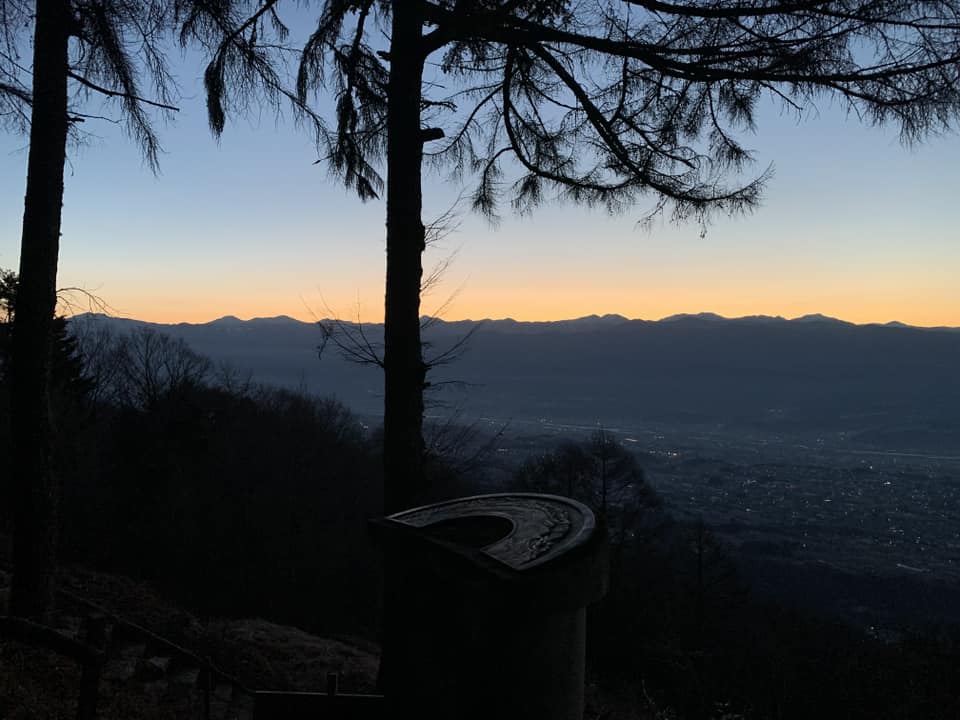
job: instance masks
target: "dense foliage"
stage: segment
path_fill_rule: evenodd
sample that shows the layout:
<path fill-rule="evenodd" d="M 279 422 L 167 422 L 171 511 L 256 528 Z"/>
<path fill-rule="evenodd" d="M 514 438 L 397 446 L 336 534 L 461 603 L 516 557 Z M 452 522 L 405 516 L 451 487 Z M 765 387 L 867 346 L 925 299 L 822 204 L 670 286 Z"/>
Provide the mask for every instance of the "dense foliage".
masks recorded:
<path fill-rule="evenodd" d="M 62 477 L 63 509 L 60 532 L 64 560 L 87 563 L 151 581 L 194 610 L 219 615 L 264 615 L 317 629 L 369 631 L 376 615 L 376 555 L 366 536 L 365 521 L 380 511 L 380 474 L 378 454 L 358 422 L 338 403 L 279 389 L 255 387 L 192 352 L 185 344 L 146 329 L 124 337 L 89 331 L 80 337 L 58 334 L 52 400 L 55 410 L 59 470 Z M 0 444 L 9 442 L 9 425 L 4 392 L 4 412 L 0 413 Z M 10 527 L 9 503 L 0 503 L 0 527 Z"/>
<path fill-rule="evenodd" d="M 377 512 L 379 471 L 375 448 L 369 447 L 358 424 L 338 404 L 281 390 L 257 389 L 241 395 L 209 383 L 171 388 L 147 406 L 128 405 L 100 407 L 95 422 L 85 430 L 87 459 L 92 471 L 65 489 L 64 505 L 84 512 L 65 511 L 64 540 L 70 555 L 157 582 L 193 608 L 212 614 L 263 615 L 317 629 L 369 628 L 374 617 L 376 560 L 365 534 L 365 520 Z"/>

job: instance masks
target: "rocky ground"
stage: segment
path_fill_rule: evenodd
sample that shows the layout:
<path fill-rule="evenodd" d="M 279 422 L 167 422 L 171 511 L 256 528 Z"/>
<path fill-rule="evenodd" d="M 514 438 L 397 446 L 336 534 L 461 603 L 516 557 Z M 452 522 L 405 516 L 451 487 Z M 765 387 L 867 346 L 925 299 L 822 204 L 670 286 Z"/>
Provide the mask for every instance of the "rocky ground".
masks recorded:
<path fill-rule="evenodd" d="M 50 622 L 63 635 L 84 641 L 87 630 L 85 618 L 98 613 L 106 616 L 106 659 L 101 676 L 97 720 L 204 720 L 208 695 L 210 720 L 252 720 L 254 690 L 326 692 L 328 673 L 337 673 L 341 693 L 374 693 L 379 654 L 376 644 L 357 637 L 318 637 L 295 627 L 280 625 L 260 618 L 202 620 L 165 599 L 148 586 L 125 577 L 70 566 L 61 573 L 58 607 Z M 73 720 L 76 716 L 81 671 L 76 662 L 33 644 L 10 640 L 0 635 L 0 720 Z M 616 691 L 593 679 L 587 679 L 585 720 L 670 719 L 674 716 L 631 692 Z M 0 617 L 6 612 L 4 601 L 10 577 L 0 569 Z M 208 660 L 214 669 L 207 680 L 203 666 Z"/>
<path fill-rule="evenodd" d="M 377 646 L 359 639 L 316 637 L 294 627 L 283 626 L 260 619 L 216 620 L 205 622 L 166 602 L 144 585 L 121 577 L 74 568 L 64 571 L 60 586 L 70 594 L 62 594 L 50 623 L 62 636 L 87 641 L 87 618 L 96 614 L 106 616 L 105 657 L 101 678 L 97 717 L 107 720 L 141 718 L 145 720 L 204 717 L 208 701 L 212 720 L 244 720 L 252 717 L 253 690 L 325 691 L 328 673 L 338 673 L 341 692 L 373 692 L 378 659 Z M 0 637 L 0 719 L 74 718 L 80 682 L 78 663 L 35 645 Z M 10 578 L 0 570 L 0 595 Z"/>

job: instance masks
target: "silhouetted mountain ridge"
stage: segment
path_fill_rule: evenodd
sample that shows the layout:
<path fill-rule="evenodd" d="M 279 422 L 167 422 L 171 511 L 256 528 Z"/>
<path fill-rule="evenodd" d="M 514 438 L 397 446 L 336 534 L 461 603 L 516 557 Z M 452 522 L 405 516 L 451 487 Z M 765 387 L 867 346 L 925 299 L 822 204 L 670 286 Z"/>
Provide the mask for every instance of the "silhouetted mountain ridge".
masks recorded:
<path fill-rule="evenodd" d="M 492 325 L 503 331 L 512 330 L 573 329 L 582 330 L 595 327 L 606 327 L 628 323 L 671 323 L 704 321 L 741 324 L 804 323 L 829 323 L 853 327 L 886 327 L 933 331 L 960 332 L 960 326 L 914 326 L 896 320 L 883 323 L 865 323 L 859 324 L 818 313 L 789 318 L 778 315 L 755 315 L 728 317 L 710 312 L 695 313 L 679 313 L 656 320 L 633 319 L 617 314 L 591 315 L 570 319 L 543 321 L 525 321 L 509 318 L 473 320 L 469 319 L 450 321 L 428 316 L 422 317 L 433 325 L 457 328 L 469 328 L 476 324 Z M 299 320 L 287 315 L 251 318 L 243 320 L 233 315 L 226 315 L 205 323 L 159 323 L 106 315 L 101 313 L 83 313 L 73 316 L 78 320 L 108 321 L 115 324 L 147 325 L 161 329 L 167 327 L 237 326 L 274 324 L 279 325 L 303 325 L 313 327 L 316 323 Z M 382 323 L 364 323 L 365 327 L 379 327 Z M 354 326 L 353 322 L 341 321 L 343 325 Z"/>
<path fill-rule="evenodd" d="M 756 317 L 733 319 L 703 314 L 650 321 L 607 315 L 552 322 L 486 321 L 431 321 L 424 334 L 427 359 L 437 356 L 473 331 L 463 352 L 453 363 L 440 367 L 430 376 L 438 388 L 431 397 L 445 409 L 461 405 L 467 415 L 591 424 L 711 426 L 789 433 L 832 432 L 889 447 L 931 449 L 960 448 L 960 331 L 873 324 L 860 326 L 820 315 L 798 318 Z M 330 342 L 318 360 L 322 335 L 316 325 L 287 318 L 261 318 L 245 321 L 229 318 L 204 324 L 152 325 L 183 339 L 197 351 L 251 372 L 255 380 L 335 395 L 360 413 L 381 414 L 382 378 L 379 369 L 346 362 Z M 74 323 L 104 322 L 120 330 L 143 322 L 82 315 Z M 366 324 L 363 331 L 374 348 L 382 341 L 382 325 Z M 355 331 L 358 326 L 344 322 L 342 327 Z"/>

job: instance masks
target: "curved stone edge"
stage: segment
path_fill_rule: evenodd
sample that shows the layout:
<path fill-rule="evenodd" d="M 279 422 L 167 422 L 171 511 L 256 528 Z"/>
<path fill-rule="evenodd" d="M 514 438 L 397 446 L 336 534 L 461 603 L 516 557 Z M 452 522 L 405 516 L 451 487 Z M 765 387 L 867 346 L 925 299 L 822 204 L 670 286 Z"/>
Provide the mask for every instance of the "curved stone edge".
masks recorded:
<path fill-rule="evenodd" d="M 490 516 L 504 518 L 511 522 L 513 529 L 507 535 L 483 548 L 481 552 L 489 558 L 518 571 L 530 569 L 557 559 L 589 542 L 596 528 L 596 519 L 591 509 L 578 501 L 562 496 L 539 493 L 495 493 L 465 497 L 410 509 L 391 515 L 387 519 L 411 527 L 425 529 L 436 523 L 459 518 Z"/>

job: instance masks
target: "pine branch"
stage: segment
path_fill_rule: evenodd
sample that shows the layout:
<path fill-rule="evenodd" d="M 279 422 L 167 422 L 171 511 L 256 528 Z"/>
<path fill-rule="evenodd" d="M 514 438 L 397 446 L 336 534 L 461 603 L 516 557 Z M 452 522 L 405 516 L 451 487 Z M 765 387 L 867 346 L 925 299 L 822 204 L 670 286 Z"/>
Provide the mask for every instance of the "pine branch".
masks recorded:
<path fill-rule="evenodd" d="M 116 97 L 132 101 L 153 107 L 170 111 L 179 112 L 178 107 L 162 103 L 128 93 L 112 90 L 102 86 L 72 71 L 68 71 L 68 76 L 86 87 L 109 97 Z"/>

